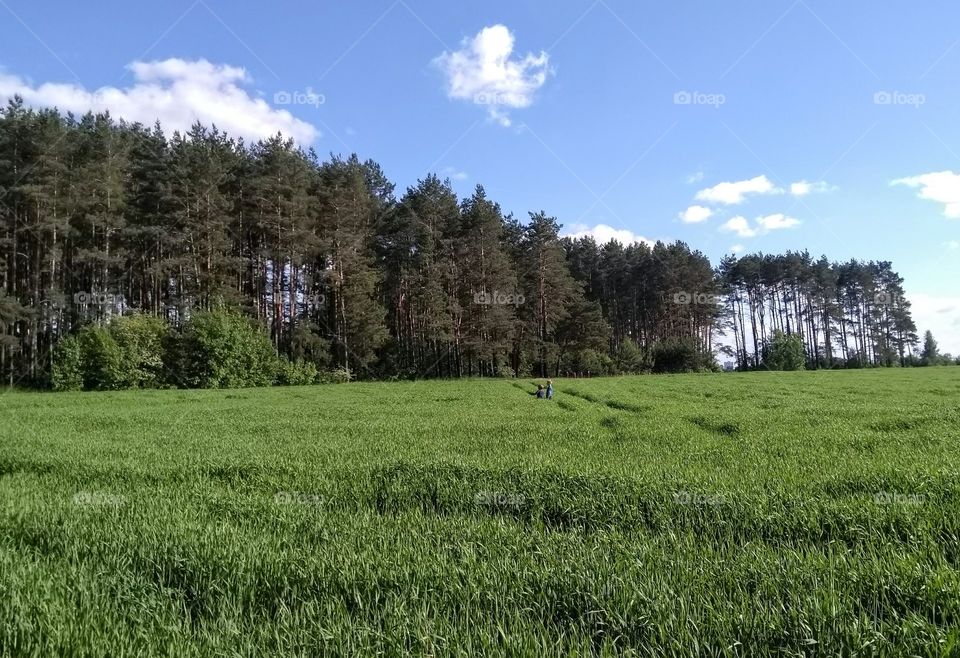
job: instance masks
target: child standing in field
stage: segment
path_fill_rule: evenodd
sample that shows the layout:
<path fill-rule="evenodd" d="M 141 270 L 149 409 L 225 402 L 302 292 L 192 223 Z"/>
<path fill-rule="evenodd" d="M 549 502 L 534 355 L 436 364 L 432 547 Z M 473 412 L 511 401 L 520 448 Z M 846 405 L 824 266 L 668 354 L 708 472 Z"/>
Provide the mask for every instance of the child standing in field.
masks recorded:
<path fill-rule="evenodd" d="M 553 397 L 554 390 L 552 384 L 552 380 L 547 380 L 546 395 L 546 399 L 552 399 Z"/>

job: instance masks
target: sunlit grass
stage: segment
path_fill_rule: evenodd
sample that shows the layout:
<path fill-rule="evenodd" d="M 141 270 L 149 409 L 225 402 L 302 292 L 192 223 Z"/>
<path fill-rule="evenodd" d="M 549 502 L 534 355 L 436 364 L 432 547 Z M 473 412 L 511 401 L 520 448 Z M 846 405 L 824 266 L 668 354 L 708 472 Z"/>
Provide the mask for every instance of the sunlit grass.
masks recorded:
<path fill-rule="evenodd" d="M 957 650 L 960 621 L 960 368 L 939 369 L 672 376 L 558 381 L 555 401 L 534 400 L 531 382 L 477 381 L 364 384 L 279 389 L 0 395 L 0 655 L 568 655 L 949 654 Z"/>

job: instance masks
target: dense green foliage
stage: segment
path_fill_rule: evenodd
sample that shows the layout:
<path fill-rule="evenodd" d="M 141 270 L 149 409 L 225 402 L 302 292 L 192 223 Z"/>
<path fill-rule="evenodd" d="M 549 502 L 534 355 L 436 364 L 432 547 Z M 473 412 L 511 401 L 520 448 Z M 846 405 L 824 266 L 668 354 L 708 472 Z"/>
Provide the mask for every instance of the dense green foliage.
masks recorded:
<path fill-rule="evenodd" d="M 245 316 L 235 311 L 219 309 L 214 311 L 196 313 L 184 323 L 181 331 L 175 331 L 163 320 L 152 316 L 138 315 L 114 317 L 102 325 L 87 325 L 59 343 L 53 358 L 52 386 L 57 391 L 174 387 L 187 388 L 235 388 L 280 385 L 298 385 L 349 380 L 341 371 L 320 371 L 315 362 L 301 358 L 293 361 L 276 354 L 268 335 Z"/>
<path fill-rule="evenodd" d="M 265 386 L 274 382 L 278 371 L 277 358 L 268 336 L 252 324 L 250 320 L 240 314 L 222 311 L 198 313 L 187 322 L 180 340 L 178 373 L 187 387 L 219 388 Z"/>
<path fill-rule="evenodd" d="M 0 412 L 0 655 L 396 655 L 750 655 L 956 655 L 960 638 L 960 368 L 795 372 L 767 372 L 556 381 L 552 403 L 530 397 L 531 383 L 496 379 L 260 389 L 3 395 Z"/>
<path fill-rule="evenodd" d="M 804 348 L 802 338 L 795 334 L 787 334 L 781 331 L 775 331 L 766 348 L 763 364 L 769 370 L 787 371 L 804 370 L 805 358 Z"/>
<path fill-rule="evenodd" d="M 718 369 L 712 355 L 694 338 L 674 338 L 657 342 L 653 345 L 652 354 L 653 371 L 659 373 L 678 373 L 692 371 L 699 372 Z"/>
<path fill-rule="evenodd" d="M 80 335 L 107 360 L 84 375 L 87 387 L 151 386 L 157 377 L 153 365 L 139 361 L 130 383 L 120 354 L 148 347 L 114 346 L 103 332 L 82 333 L 81 328 L 132 312 L 164 318 L 177 333 L 193 315 L 225 306 L 239 308 L 268 334 L 276 354 L 315 365 L 323 378 L 333 368 L 361 378 L 592 374 L 706 368 L 719 330 L 733 339 L 730 355 L 741 369 L 761 367 L 763 346 L 776 330 L 801 337 L 808 368 L 909 364 L 917 338 L 901 279 L 888 261 L 833 263 L 805 252 L 726 258 L 715 268 L 704 254 L 683 243 L 597 244 L 592 238 L 561 238 L 561 223 L 541 210 L 522 220 L 505 213 L 480 185 L 467 198 L 458 198 L 450 183 L 430 173 L 400 195 L 375 161 L 333 156 L 324 162 L 279 136 L 249 145 L 201 125 L 169 137 L 160 128 L 114 122 L 108 115 L 64 116 L 53 110 L 31 110 L 14 98 L 0 114 L 0 377 L 9 384 L 76 386 L 76 345 L 60 350 L 74 359 L 64 366 L 49 358 L 63 339 Z M 265 351 L 246 375 L 191 363 L 190 380 L 218 386 L 266 381 Z"/>
<path fill-rule="evenodd" d="M 164 358 L 171 344 L 167 339 L 169 328 L 161 319 L 143 316 L 117 317 L 105 325 L 86 325 L 75 334 L 67 337 L 58 344 L 53 357 L 52 382 L 53 389 L 58 391 L 87 390 L 120 390 L 129 388 L 156 387 L 163 384 L 166 378 Z"/>

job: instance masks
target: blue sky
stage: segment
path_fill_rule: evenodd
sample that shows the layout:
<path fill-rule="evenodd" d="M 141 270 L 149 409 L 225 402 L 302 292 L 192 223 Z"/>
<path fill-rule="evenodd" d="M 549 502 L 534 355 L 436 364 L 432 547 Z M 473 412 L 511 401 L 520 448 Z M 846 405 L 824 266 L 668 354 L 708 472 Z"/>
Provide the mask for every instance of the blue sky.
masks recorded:
<path fill-rule="evenodd" d="M 30 103 L 76 110 L 107 107 L 116 115 L 148 121 L 158 116 L 170 129 L 201 119 L 251 139 L 281 130 L 322 154 L 355 152 L 378 161 L 401 191 L 431 170 L 450 177 L 462 196 L 480 182 L 505 210 L 521 217 L 540 209 L 557 216 L 567 231 L 633 239 L 682 239 L 717 261 L 732 250 L 775 252 L 802 248 L 834 258 L 890 259 L 905 279 L 920 330 L 932 328 L 943 348 L 960 354 L 960 29 L 960 4 L 938 0 L 913 4 L 811 0 L 661 3 L 611 0 L 444 2 L 429 0 L 253 3 L 188 0 L 140 5 L 110 0 L 83 4 L 0 0 L 0 96 L 22 93 Z"/>

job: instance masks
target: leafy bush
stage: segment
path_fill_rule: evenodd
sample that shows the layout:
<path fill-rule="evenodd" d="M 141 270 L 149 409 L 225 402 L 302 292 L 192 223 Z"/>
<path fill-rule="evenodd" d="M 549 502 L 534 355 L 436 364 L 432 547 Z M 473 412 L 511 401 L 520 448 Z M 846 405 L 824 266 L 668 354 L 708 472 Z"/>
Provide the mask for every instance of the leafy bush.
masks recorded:
<path fill-rule="evenodd" d="M 650 369 L 650 365 L 647 361 L 643 352 L 632 340 L 623 340 L 616 352 L 615 361 L 617 368 L 620 373 L 638 373 Z"/>
<path fill-rule="evenodd" d="M 166 352 L 169 347 L 168 338 L 170 331 L 169 326 L 163 319 L 146 315 L 135 315 L 116 318 L 107 327 L 120 349 L 123 371 L 123 388 L 153 388 L 161 386 L 165 381 L 164 367 Z"/>
<path fill-rule="evenodd" d="M 317 380 L 323 383 L 347 383 L 351 381 L 353 377 L 351 373 L 344 368 L 336 368 L 336 369 L 319 373 Z"/>
<path fill-rule="evenodd" d="M 606 353 L 590 348 L 575 350 L 571 355 L 562 365 L 561 372 L 582 376 L 603 376 L 617 373 L 617 367 L 613 359 Z M 530 376 L 528 373 L 521 376 Z"/>
<path fill-rule="evenodd" d="M 120 390 L 128 387 L 128 374 L 125 368 L 123 351 L 107 328 L 99 325 L 89 325 L 82 328 L 77 335 L 81 350 L 83 386 L 84 390 Z"/>
<path fill-rule="evenodd" d="M 76 334 L 63 338 L 56 348 L 51 376 L 52 387 L 57 391 L 78 390 L 114 390 L 161 386 L 164 382 L 164 368 L 169 330 L 163 319 L 138 315 L 114 318 L 107 326 L 88 325 L 80 329 Z"/>
<path fill-rule="evenodd" d="M 195 313 L 185 325 L 179 343 L 179 354 L 177 360 L 180 366 L 179 384 L 187 387 L 217 388 L 268 386 L 276 380 L 279 361 L 269 337 L 242 314 L 226 310 Z"/>
<path fill-rule="evenodd" d="M 275 383 L 279 385 L 296 386 L 314 384 L 318 378 L 318 370 L 315 364 L 309 361 L 291 361 L 285 358 L 281 358 L 278 363 L 277 373 Z"/>
<path fill-rule="evenodd" d="M 77 391 L 82 390 L 84 381 L 83 370 L 83 352 L 79 341 L 75 334 L 62 338 L 55 349 L 51 377 L 51 383 L 54 391 Z"/>
<path fill-rule="evenodd" d="M 671 338 L 654 343 L 650 350 L 650 354 L 653 365 L 653 371 L 659 373 L 671 373 L 717 371 L 719 367 L 712 353 L 703 345 L 701 341 L 693 337 L 685 337 L 683 338 Z"/>
<path fill-rule="evenodd" d="M 805 348 L 801 336 L 794 334 L 787 334 L 777 329 L 766 346 L 764 358 L 764 364 L 771 370 L 786 371 L 801 370 L 805 369 Z"/>

